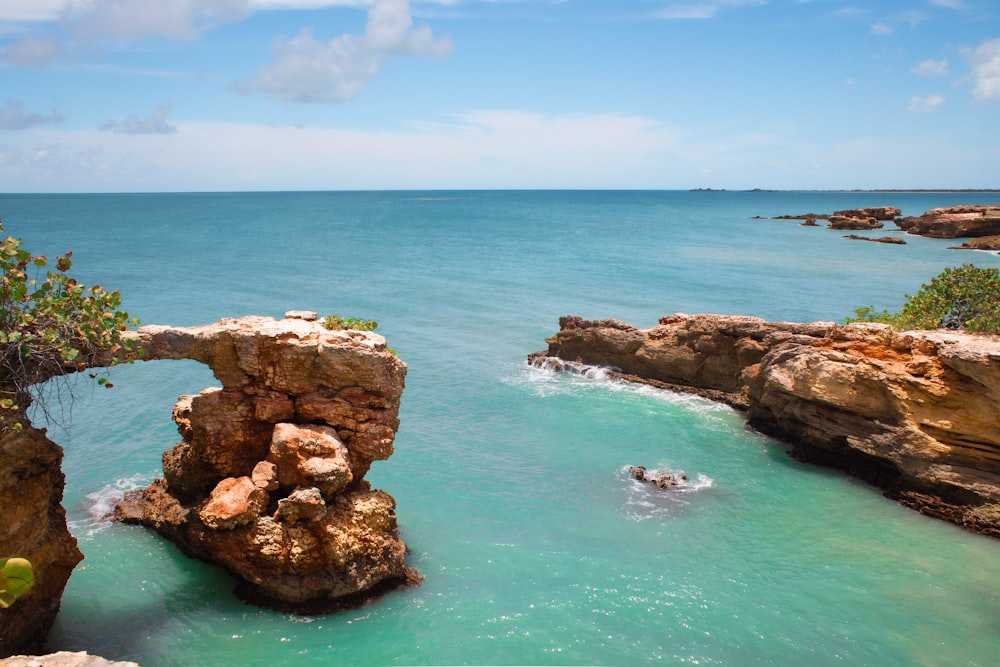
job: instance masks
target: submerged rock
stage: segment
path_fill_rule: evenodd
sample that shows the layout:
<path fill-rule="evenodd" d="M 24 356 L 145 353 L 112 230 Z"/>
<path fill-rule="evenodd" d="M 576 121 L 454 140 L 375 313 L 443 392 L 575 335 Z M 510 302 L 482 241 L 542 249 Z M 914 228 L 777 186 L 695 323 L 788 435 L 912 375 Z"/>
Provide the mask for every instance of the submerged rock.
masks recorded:
<path fill-rule="evenodd" d="M 661 318 L 659 325 L 645 330 L 613 320 L 587 321 L 575 316 L 560 318 L 560 331 L 548 340 L 548 350 L 529 356 L 531 363 L 541 364 L 546 357 L 557 357 L 567 362 L 618 367 L 617 377 L 714 397 L 747 410 L 748 423 L 757 430 L 794 444 L 792 454 L 801 459 L 841 469 L 883 488 L 888 496 L 927 515 L 946 519 L 974 531 L 1000 538 L 1000 337 L 940 331 L 894 332 L 884 325 L 768 322 L 754 317 L 680 314 Z"/>
<path fill-rule="evenodd" d="M 419 581 L 419 575 L 404 564 L 406 547 L 399 535 L 393 498 L 383 491 L 372 490 L 364 477 L 373 461 L 391 456 L 407 366 L 387 349 L 383 338 L 371 332 L 326 330 L 312 314 L 292 313 L 283 321 L 251 316 L 193 328 L 143 327 L 137 334 L 146 359 L 196 359 L 209 365 L 224 386 L 181 398 L 173 413 L 183 440 L 163 456 L 164 477 L 145 489 L 127 494 L 113 513 L 117 520 L 149 526 L 175 543 L 188 555 L 221 565 L 240 579 L 239 594 L 252 602 L 295 612 L 319 613 L 358 603 L 387 590 Z"/>

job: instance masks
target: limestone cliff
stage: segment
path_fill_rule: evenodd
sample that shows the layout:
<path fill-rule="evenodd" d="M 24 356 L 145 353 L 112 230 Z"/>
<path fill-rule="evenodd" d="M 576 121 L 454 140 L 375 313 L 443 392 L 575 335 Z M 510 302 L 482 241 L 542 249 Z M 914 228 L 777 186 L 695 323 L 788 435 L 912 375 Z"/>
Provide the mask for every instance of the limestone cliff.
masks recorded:
<path fill-rule="evenodd" d="M 68 531 L 62 502 L 64 478 L 61 468 L 63 450 L 45 436 L 44 431 L 28 427 L 20 431 L 8 431 L 0 436 L 0 507 L 4 508 L 3 519 L 0 523 L 0 557 L 24 557 L 32 563 L 35 579 L 33 589 L 7 609 L 0 609 L 0 658 L 14 653 L 39 650 L 58 613 L 63 591 L 73 569 L 83 558 L 75 539 Z"/>
<path fill-rule="evenodd" d="M 373 461 L 391 456 L 407 366 L 387 349 L 384 338 L 368 331 L 329 331 L 315 321 L 315 314 L 296 313 L 281 321 L 253 316 L 192 328 L 144 327 L 137 334 L 145 359 L 194 359 L 209 365 L 223 386 L 180 398 L 173 413 L 183 440 L 163 456 L 164 477 L 144 490 L 128 494 L 115 510 L 115 519 L 147 525 L 173 541 L 189 555 L 222 565 L 242 581 L 237 591 L 251 601 L 293 611 L 320 612 L 373 595 L 392 587 L 416 581 L 418 576 L 403 563 L 406 549 L 399 535 L 393 497 L 372 488 L 364 478 Z"/>
<path fill-rule="evenodd" d="M 760 431 L 792 443 L 795 457 L 842 469 L 879 486 L 903 504 L 985 534 L 1000 538 L 1000 338 L 943 331 L 897 332 L 878 324 L 772 323 L 749 317 L 680 314 L 662 318 L 658 326 L 644 330 L 613 320 L 585 321 L 578 317 L 562 317 L 558 334 L 548 339 L 548 350 L 530 356 L 531 363 L 542 364 L 551 359 L 613 367 L 625 378 L 681 390 L 693 390 L 747 409 L 748 424 Z"/>

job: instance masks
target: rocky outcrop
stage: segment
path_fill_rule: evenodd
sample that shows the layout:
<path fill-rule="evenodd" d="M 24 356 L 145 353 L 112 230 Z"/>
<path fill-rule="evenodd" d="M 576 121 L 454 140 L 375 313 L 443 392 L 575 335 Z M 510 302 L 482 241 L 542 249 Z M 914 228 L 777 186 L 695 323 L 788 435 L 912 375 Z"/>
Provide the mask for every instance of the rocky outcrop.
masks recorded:
<path fill-rule="evenodd" d="M 399 535 L 393 497 L 371 487 L 364 477 L 373 462 L 391 456 L 406 368 L 387 348 L 383 337 L 367 331 L 330 331 L 315 321 L 315 315 L 298 313 L 281 321 L 258 317 L 227 320 L 201 328 L 143 327 L 137 334 L 145 359 L 194 359 L 209 365 L 223 386 L 180 398 L 173 413 L 183 440 L 163 456 L 163 477 L 146 489 L 128 494 L 115 510 L 114 519 L 148 526 L 175 542 L 188 555 L 221 565 L 240 579 L 238 593 L 252 602 L 297 612 L 316 613 L 354 604 L 392 588 L 418 581 L 418 575 L 404 564 L 406 548 Z"/>
<path fill-rule="evenodd" d="M 961 245 L 952 247 L 952 249 L 964 249 L 990 251 L 1000 251 L 1000 235 L 994 235 L 975 238 L 963 242 Z"/>
<path fill-rule="evenodd" d="M 896 225 L 907 233 L 934 238 L 956 238 L 1000 235 L 1000 204 L 992 205 L 969 205 L 931 209 L 918 217 L 907 217 L 895 220 Z"/>
<path fill-rule="evenodd" d="M 804 220 L 803 226 L 816 226 L 816 220 L 828 220 L 828 229 L 841 230 L 869 230 L 883 227 L 883 221 L 893 220 L 902 213 L 899 208 L 885 206 L 854 209 L 848 209 L 836 211 L 831 214 L 820 214 L 812 213 L 776 216 L 772 219 L 791 219 Z"/>
<path fill-rule="evenodd" d="M 883 227 L 883 223 L 873 217 L 853 217 L 835 214 L 828 219 L 828 229 L 839 230 L 866 230 L 879 229 Z"/>
<path fill-rule="evenodd" d="M 947 331 L 895 332 L 879 324 L 773 323 L 750 317 L 681 314 L 665 317 L 652 329 L 640 329 L 614 320 L 586 321 L 574 316 L 560 319 L 560 331 L 548 341 L 548 350 L 528 357 L 533 364 L 612 366 L 619 377 L 680 390 L 695 390 L 746 409 L 748 422 L 754 429 L 792 443 L 794 457 L 845 470 L 885 489 L 887 495 L 916 510 L 1000 538 L 1000 338 Z"/>
<path fill-rule="evenodd" d="M 136 662 L 110 661 L 100 657 L 90 655 L 84 652 L 61 652 L 38 656 L 20 655 L 11 657 L 0 661 L 0 667 L 139 667 Z"/>
<path fill-rule="evenodd" d="M 904 239 L 897 237 L 868 237 L 851 234 L 843 237 L 844 239 L 863 241 L 874 242 L 888 244 L 904 245 L 907 243 Z"/>
<path fill-rule="evenodd" d="M 46 437 L 44 431 L 28 427 L 21 430 L 12 430 L 0 435 L 0 507 L 4 508 L 3 519 L 0 523 L 0 557 L 19 557 L 28 559 L 32 564 L 35 582 L 29 593 L 19 599 L 8 609 L 0 609 L 0 657 L 40 649 L 60 607 L 62 593 L 73 569 L 83 558 L 75 539 L 68 531 L 64 510 L 61 504 L 64 487 L 64 476 L 61 470 L 62 449 Z"/>

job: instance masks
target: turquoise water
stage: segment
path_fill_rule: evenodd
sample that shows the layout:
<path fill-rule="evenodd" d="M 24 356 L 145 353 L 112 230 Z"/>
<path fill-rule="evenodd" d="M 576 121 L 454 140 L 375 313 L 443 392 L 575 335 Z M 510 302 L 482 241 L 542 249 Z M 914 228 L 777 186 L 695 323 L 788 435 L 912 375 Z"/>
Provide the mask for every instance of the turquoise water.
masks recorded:
<path fill-rule="evenodd" d="M 524 359 L 558 329 L 558 316 L 613 317 L 648 327 L 672 311 L 738 313 L 783 320 L 839 320 L 865 304 L 893 309 L 943 267 L 966 262 L 1000 267 L 997 255 L 947 250 L 956 242 L 906 237 L 907 246 L 846 241 L 839 232 L 753 217 L 891 204 L 913 215 L 939 205 L 994 202 L 972 195 L 532 191 L 0 196 L 5 232 L 24 238 L 29 249 L 51 255 L 74 249 L 76 278 L 123 291 L 126 309 L 147 323 L 204 324 L 225 317 L 305 309 L 373 319 L 409 366 L 395 455 L 373 467 L 368 479 L 396 497 L 401 528 L 425 583 L 361 609 L 327 617 L 297 617 L 247 606 L 231 596 L 232 580 L 215 568 L 189 559 L 145 529 L 104 523 L 97 518 L 120 490 L 145 485 L 160 473 L 160 454 L 179 439 L 169 413 L 177 396 L 217 384 L 207 369 L 191 362 L 159 362 L 112 369 L 110 392 L 81 381 L 51 433 L 65 448 L 67 517 L 86 557 L 71 579 L 49 646 L 153 665 L 697 664 L 702 665 L 995 665 L 1000 655 L 1000 544 L 901 508 L 860 482 L 788 459 L 783 445 L 745 429 L 740 413 L 699 399 L 527 368 Z M 669 495 L 628 479 L 626 468 L 637 465 L 689 475 L 692 487 Z"/>

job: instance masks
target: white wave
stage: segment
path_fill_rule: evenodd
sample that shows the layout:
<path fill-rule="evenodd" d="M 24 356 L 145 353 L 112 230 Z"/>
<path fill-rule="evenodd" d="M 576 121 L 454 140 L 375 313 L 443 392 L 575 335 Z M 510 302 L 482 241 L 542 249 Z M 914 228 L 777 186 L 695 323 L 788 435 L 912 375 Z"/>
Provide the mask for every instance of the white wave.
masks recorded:
<path fill-rule="evenodd" d="M 665 467 L 645 469 L 645 480 L 639 480 L 634 477 L 631 466 L 623 466 L 619 471 L 626 479 L 625 513 L 630 520 L 638 521 L 673 516 L 683 511 L 692 503 L 691 495 L 712 488 L 715 482 L 712 478 L 700 472 L 692 476 L 686 474 L 684 470 Z M 665 478 L 664 486 L 658 485 L 655 480 Z"/>
<path fill-rule="evenodd" d="M 608 367 L 602 367 L 567 361 L 552 357 L 539 357 L 521 367 L 521 373 L 507 379 L 512 384 L 519 384 L 530 387 L 540 396 L 574 392 L 594 388 L 619 392 L 650 398 L 678 406 L 708 418 L 720 418 L 726 420 L 739 413 L 734 407 L 693 394 L 663 389 L 645 384 L 627 381 L 612 374 L 619 369 Z"/>
<path fill-rule="evenodd" d="M 87 494 L 85 498 L 85 507 L 88 518 L 70 522 L 71 532 L 84 532 L 89 536 L 101 531 L 110 524 L 108 517 L 127 492 L 148 486 L 153 480 L 153 476 L 147 473 L 138 473 L 128 477 L 120 478 L 96 491 Z"/>

